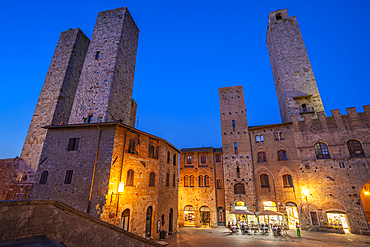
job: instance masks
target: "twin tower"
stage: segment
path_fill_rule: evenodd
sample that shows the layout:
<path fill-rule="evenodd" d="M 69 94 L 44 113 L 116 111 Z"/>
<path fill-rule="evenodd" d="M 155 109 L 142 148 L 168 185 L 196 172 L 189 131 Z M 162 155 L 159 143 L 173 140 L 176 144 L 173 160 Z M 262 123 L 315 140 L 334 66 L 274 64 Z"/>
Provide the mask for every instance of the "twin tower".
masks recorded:
<path fill-rule="evenodd" d="M 102 12 L 99 12 L 92 36 L 91 42 L 80 29 L 71 29 L 61 33 L 57 46 L 48 71 L 28 132 L 21 155 L 22 159 L 36 171 L 38 166 L 40 157 L 47 131 L 42 126 L 70 124 L 79 124 L 109 122 L 119 122 L 133 127 L 135 123 L 137 104 L 132 98 L 134 76 L 139 30 L 126 7 Z"/>

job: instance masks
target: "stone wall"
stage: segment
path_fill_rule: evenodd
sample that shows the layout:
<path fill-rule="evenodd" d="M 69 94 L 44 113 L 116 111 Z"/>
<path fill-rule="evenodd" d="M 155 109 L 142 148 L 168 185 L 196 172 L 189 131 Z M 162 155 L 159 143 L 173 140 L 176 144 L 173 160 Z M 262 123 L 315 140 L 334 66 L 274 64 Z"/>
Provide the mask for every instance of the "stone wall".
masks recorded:
<path fill-rule="evenodd" d="M 297 17 L 289 17 L 286 9 L 276 11 L 269 14 L 269 21 L 267 29 L 267 37 L 266 41 L 268 48 L 275 86 L 277 94 L 281 118 L 282 122 L 289 122 L 292 115 L 296 116 L 301 120 L 300 110 L 302 109 L 302 104 L 306 104 L 307 107 L 313 107 L 315 112 L 324 111 L 323 105 L 305 46 L 296 18 Z M 282 19 L 278 20 L 276 18 L 277 13 L 281 15 Z"/>
<path fill-rule="evenodd" d="M 81 212 L 62 203 L 54 201 L 39 201 L 0 201 L 0 241 L 38 235 L 45 235 L 49 238 L 69 246 L 161 246 L 167 245 L 150 241 L 105 222 L 92 217 Z"/>
<path fill-rule="evenodd" d="M 61 33 L 59 40 L 46 77 L 26 138 L 21 155 L 21 158 L 36 171 L 38 167 L 43 146 L 47 131 L 41 127 L 48 125 L 59 124 L 62 122 L 67 123 L 68 121 L 81 71 L 89 43 L 89 39 L 84 35 L 80 29 L 72 29 Z"/>
<path fill-rule="evenodd" d="M 92 122 L 112 122 L 120 120 L 126 125 L 130 124 L 131 105 L 137 46 L 139 31 L 127 8 L 122 8 L 101 12 L 99 13 L 84 64 L 74 101 L 72 113 L 68 123 L 72 124 L 87 122 L 88 116 L 92 116 Z"/>

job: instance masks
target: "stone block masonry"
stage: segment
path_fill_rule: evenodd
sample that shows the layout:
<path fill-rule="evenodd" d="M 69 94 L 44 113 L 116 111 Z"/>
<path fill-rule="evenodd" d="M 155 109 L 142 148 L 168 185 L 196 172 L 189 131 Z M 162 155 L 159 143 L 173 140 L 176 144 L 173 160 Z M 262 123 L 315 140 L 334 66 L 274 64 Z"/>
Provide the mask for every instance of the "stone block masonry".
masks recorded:
<path fill-rule="evenodd" d="M 80 75 L 89 43 L 89 39 L 84 35 L 80 29 L 72 29 L 61 33 L 59 40 L 46 77 L 26 138 L 21 155 L 21 157 L 36 173 L 47 130 L 41 128 L 44 126 L 59 124 L 62 122 L 67 123 L 68 121 Z"/>
<path fill-rule="evenodd" d="M 112 122 L 120 120 L 126 125 L 130 125 L 130 118 L 136 119 L 131 114 L 137 111 L 131 111 L 132 106 L 136 108 L 136 104 L 132 104 L 132 94 L 139 30 L 126 7 L 100 12 L 97 19 L 89 48 L 86 57 L 80 80 L 75 98 L 69 124 L 92 122 Z"/>

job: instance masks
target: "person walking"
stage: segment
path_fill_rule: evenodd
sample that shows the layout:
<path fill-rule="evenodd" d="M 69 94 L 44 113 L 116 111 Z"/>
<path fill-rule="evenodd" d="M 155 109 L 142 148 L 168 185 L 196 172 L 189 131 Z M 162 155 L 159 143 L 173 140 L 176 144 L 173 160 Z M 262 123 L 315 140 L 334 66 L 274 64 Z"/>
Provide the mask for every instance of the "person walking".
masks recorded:
<path fill-rule="evenodd" d="M 301 237 L 300 228 L 300 226 L 298 222 L 296 222 L 297 236 L 297 237 Z"/>

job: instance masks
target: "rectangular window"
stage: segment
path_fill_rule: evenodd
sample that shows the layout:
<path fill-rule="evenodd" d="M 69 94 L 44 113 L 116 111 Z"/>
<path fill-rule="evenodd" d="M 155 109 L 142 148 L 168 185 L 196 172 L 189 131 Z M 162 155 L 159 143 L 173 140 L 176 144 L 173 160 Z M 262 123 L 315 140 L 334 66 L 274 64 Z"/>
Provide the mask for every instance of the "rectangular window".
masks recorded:
<path fill-rule="evenodd" d="M 169 187 L 169 181 L 170 175 L 168 172 L 166 175 L 166 187 Z"/>
<path fill-rule="evenodd" d="M 99 60 L 100 58 L 100 51 L 97 51 L 95 56 L 95 60 Z"/>
<path fill-rule="evenodd" d="M 223 180 L 219 179 L 217 181 L 217 189 L 222 189 L 222 181 Z"/>
<path fill-rule="evenodd" d="M 341 168 L 345 168 L 345 164 L 343 163 L 339 163 L 340 167 Z"/>
<path fill-rule="evenodd" d="M 221 157 L 218 153 L 216 156 L 216 162 L 221 162 Z"/>
<path fill-rule="evenodd" d="M 64 179 L 64 184 L 71 184 L 72 180 L 73 170 L 67 170 L 66 172 L 65 181 Z"/>
<path fill-rule="evenodd" d="M 71 138 L 70 137 L 68 146 L 67 151 L 76 151 L 78 147 L 78 145 L 80 138 Z"/>
<path fill-rule="evenodd" d="M 177 186 L 176 185 L 176 177 L 174 173 L 173 178 L 173 187 Z"/>

